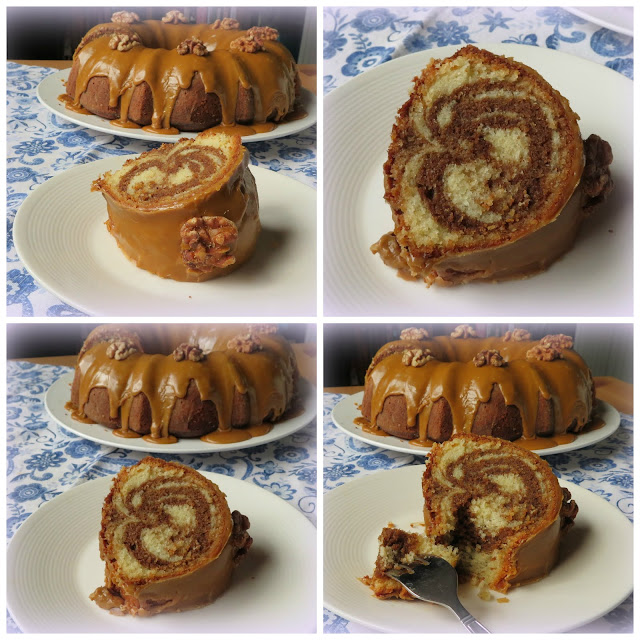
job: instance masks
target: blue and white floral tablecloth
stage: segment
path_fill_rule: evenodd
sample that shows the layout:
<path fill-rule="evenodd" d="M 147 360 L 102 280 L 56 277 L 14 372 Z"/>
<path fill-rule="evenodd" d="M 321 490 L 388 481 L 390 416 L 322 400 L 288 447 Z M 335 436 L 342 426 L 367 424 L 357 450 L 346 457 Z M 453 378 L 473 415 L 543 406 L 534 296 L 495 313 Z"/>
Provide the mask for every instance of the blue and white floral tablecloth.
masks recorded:
<path fill-rule="evenodd" d="M 621 425 L 613 435 L 596 445 L 568 453 L 545 456 L 557 477 L 576 484 L 600 496 L 616 506 L 633 522 L 633 416 L 621 414 Z M 379 448 L 349 436 L 335 426 L 331 418 L 332 409 L 346 395 L 325 393 L 323 412 L 324 433 L 323 472 L 324 492 L 328 491 L 355 478 L 386 469 L 392 469 L 414 464 L 424 465 L 424 457 Z M 604 617 L 571 632 L 600 633 L 631 633 L 633 629 L 633 595 Z M 324 633 L 365 633 L 371 631 L 362 625 L 348 621 L 325 608 L 323 617 Z"/>
<path fill-rule="evenodd" d="M 341 7 L 324 9 L 324 89 L 325 93 L 343 84 L 353 77 L 375 66 L 410 53 L 450 45 L 462 45 L 477 43 L 515 43 L 556 49 L 603 64 L 633 79 L 633 38 L 598 26 L 574 15 L 560 7 L 543 8 L 511 7 L 403 8 L 399 7 L 366 9 Z"/>
<path fill-rule="evenodd" d="M 13 221 L 20 205 L 31 192 L 48 179 L 75 165 L 119 155 L 136 154 L 157 147 L 160 143 L 147 142 L 94 131 L 67 121 L 48 111 L 36 98 L 36 89 L 41 80 L 57 70 L 48 68 L 8 63 L 7 72 L 7 314 L 11 316 L 81 316 L 85 314 L 62 302 L 37 284 L 18 259 L 12 238 Z M 252 164 L 284 174 L 311 186 L 316 187 L 316 126 L 295 135 L 268 141 L 248 143 Z"/>
<path fill-rule="evenodd" d="M 147 454 L 97 444 L 79 437 L 63 429 L 49 417 L 44 405 L 45 393 L 61 375 L 70 371 L 68 367 L 35 364 L 24 362 L 8 362 L 7 378 L 7 540 L 11 538 L 27 517 L 39 507 L 74 486 L 95 478 L 115 475 L 122 466 L 134 464 Z M 281 440 L 256 447 L 222 453 L 183 455 L 153 454 L 164 459 L 178 461 L 197 469 L 231 476 L 265 489 L 293 505 L 315 525 L 317 466 L 316 427 L 315 421 L 298 432 Z M 7 632 L 20 632 L 11 616 L 7 613 Z"/>

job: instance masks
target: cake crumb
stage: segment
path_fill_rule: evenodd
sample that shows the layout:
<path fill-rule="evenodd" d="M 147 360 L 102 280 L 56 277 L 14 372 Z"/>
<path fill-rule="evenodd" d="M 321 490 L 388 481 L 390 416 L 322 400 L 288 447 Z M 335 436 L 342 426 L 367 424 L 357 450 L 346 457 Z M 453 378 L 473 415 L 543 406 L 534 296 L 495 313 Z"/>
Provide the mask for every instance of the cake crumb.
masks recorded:
<path fill-rule="evenodd" d="M 500 597 L 502 598 L 498 598 L 497 601 L 499 603 L 506 603 L 510 602 L 509 598 L 505 597 Z"/>
<path fill-rule="evenodd" d="M 482 583 L 479 588 L 477 594 L 480 599 L 484 601 L 490 601 L 494 598 L 493 597 L 490 592 L 486 585 Z"/>

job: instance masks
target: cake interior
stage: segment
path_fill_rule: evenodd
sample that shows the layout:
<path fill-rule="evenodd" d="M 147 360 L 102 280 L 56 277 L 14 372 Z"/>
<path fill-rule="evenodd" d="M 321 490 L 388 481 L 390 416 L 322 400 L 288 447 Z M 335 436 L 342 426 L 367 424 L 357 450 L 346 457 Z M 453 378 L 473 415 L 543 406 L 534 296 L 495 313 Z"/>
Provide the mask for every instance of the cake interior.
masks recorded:
<path fill-rule="evenodd" d="M 207 195 L 224 185 L 242 160 L 244 152 L 238 136 L 211 133 L 199 135 L 196 141 L 184 138 L 174 145 L 166 144 L 157 149 L 144 153 L 138 160 L 128 160 L 121 169 L 114 172 L 107 172 L 100 180 L 102 188 L 123 205 L 134 206 L 143 210 L 146 205 L 155 209 L 175 207 L 176 199 L 196 201 L 199 195 Z"/>
<path fill-rule="evenodd" d="M 187 476 L 183 470 L 177 467 L 136 465 L 115 493 L 111 504 L 110 521 L 106 523 L 106 537 L 109 541 L 109 550 L 114 556 L 109 560 L 117 566 L 117 578 L 127 583 L 139 583 L 171 578 L 196 569 L 219 554 L 229 537 L 229 517 L 222 516 L 205 479 L 201 481 L 192 475 Z"/>

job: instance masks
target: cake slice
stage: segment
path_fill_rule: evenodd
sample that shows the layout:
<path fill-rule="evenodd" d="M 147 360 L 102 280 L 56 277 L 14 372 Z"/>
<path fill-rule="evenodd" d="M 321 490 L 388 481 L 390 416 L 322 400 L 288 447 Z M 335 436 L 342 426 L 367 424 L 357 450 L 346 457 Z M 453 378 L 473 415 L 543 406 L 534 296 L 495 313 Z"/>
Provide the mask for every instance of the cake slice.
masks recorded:
<path fill-rule="evenodd" d="M 188 610 L 211 603 L 229 586 L 234 568 L 251 546 L 252 539 L 247 532 L 249 520 L 237 511 L 230 512 L 225 496 L 215 484 L 191 468 L 180 464 L 147 457 L 136 465 L 121 468 L 103 505 L 99 543 L 101 559 L 105 562 L 105 586 L 99 588 L 90 596 L 99 606 L 115 613 L 147 616 L 163 612 Z"/>
<path fill-rule="evenodd" d="M 548 463 L 534 453 L 498 438 L 459 433 L 443 444 L 434 444 L 427 462 L 422 483 L 426 534 L 438 543 L 456 547 L 459 552 L 458 573 L 463 578 L 503 593 L 515 586 L 537 580 L 548 574 L 558 560 L 560 540 L 573 524 L 578 508 L 567 489 L 561 488 Z"/>
<path fill-rule="evenodd" d="M 561 488 L 549 465 L 536 454 L 498 438 L 468 434 L 459 434 L 442 444 L 433 445 L 422 480 L 424 500 L 424 534 L 403 531 L 390 526 L 384 529 L 379 538 L 379 551 L 373 574 L 361 579 L 379 599 L 395 598 L 414 599 L 400 583 L 386 575 L 386 571 L 405 567 L 430 555 L 440 556 L 455 567 L 461 582 L 469 581 L 480 587 L 479 597 L 484 598 L 488 588 L 505 594 L 511 588 L 541 579 L 549 573 L 558 560 L 560 541 L 573 524 L 579 509 L 567 489 Z"/>
<path fill-rule="evenodd" d="M 92 190 L 101 192 L 107 203 L 108 216 L 107 227 L 123 253 L 139 267 L 162 277 L 182 281 L 202 281 L 230 273 L 249 259 L 254 250 L 260 230 L 257 193 L 254 179 L 248 168 L 249 155 L 238 136 L 205 131 L 192 139 L 185 138 L 174 144 L 166 144 L 126 161 L 121 169 L 106 173 L 93 182 Z"/>
<path fill-rule="evenodd" d="M 385 197 L 392 210 L 395 228 L 371 248 L 407 278 L 423 279 L 427 284 L 453 285 L 479 279 L 493 281 L 529 276 L 544 269 L 571 247 L 583 218 L 594 202 L 602 200 L 612 187 L 608 167 L 612 160 L 610 145 L 593 135 L 584 145 L 575 115 L 566 99 L 531 68 L 514 60 L 468 45 L 446 60 L 432 60 L 415 82 L 409 99 L 398 112 L 384 169 Z M 585 145 L 588 165 L 585 170 Z"/>

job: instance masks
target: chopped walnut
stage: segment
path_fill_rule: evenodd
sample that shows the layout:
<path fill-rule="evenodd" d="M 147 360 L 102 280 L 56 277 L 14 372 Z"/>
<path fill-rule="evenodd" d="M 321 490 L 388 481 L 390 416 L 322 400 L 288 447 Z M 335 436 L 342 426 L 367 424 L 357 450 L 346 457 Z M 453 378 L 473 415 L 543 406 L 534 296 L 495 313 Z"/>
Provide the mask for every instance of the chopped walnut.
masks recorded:
<path fill-rule="evenodd" d="M 141 43 L 138 34 L 130 35 L 120 33 L 116 33 L 111 36 L 108 44 L 111 49 L 123 52 L 128 51 L 134 47 L 141 45 Z"/>
<path fill-rule="evenodd" d="M 236 259 L 233 253 L 238 236 L 238 230 L 233 222 L 221 216 L 206 216 L 198 218 L 191 218 L 182 225 L 180 232 L 182 241 L 181 248 L 182 260 L 187 267 L 193 270 L 201 272 L 209 272 L 216 268 L 225 268 L 235 263 Z"/>
<path fill-rule="evenodd" d="M 403 351 L 402 356 L 402 362 L 405 366 L 420 367 L 424 366 L 428 362 L 435 359 L 430 349 L 408 349 Z"/>
<path fill-rule="evenodd" d="M 411 327 L 401 331 L 400 336 L 400 340 L 424 340 L 429 338 L 429 334 L 427 330 L 420 328 Z"/>
<path fill-rule="evenodd" d="M 278 332 L 278 326 L 274 324 L 249 324 L 249 330 L 251 333 L 264 334 L 266 335 L 275 334 Z"/>
<path fill-rule="evenodd" d="M 252 353 L 263 349 L 263 346 L 258 336 L 250 332 L 236 336 L 227 342 L 227 349 L 232 349 L 242 353 Z"/>
<path fill-rule="evenodd" d="M 550 345 L 544 345 L 541 343 L 526 351 L 526 359 L 535 359 L 543 361 L 551 361 L 563 358 L 562 353 Z"/>
<path fill-rule="evenodd" d="M 112 14 L 111 19 L 112 22 L 117 23 L 131 24 L 140 22 L 140 19 L 137 13 L 129 11 L 119 11 Z"/>
<path fill-rule="evenodd" d="M 232 18 L 228 18 L 219 19 L 215 20 L 211 25 L 212 29 L 217 29 L 232 30 L 240 28 L 240 23 L 236 20 Z"/>
<path fill-rule="evenodd" d="M 201 348 L 196 345 L 187 343 L 183 343 L 174 349 L 173 354 L 172 353 L 174 360 L 178 361 L 187 360 L 197 362 L 204 360 L 205 356 Z"/>
<path fill-rule="evenodd" d="M 520 328 L 516 328 L 511 331 L 508 331 L 504 334 L 503 339 L 505 341 L 515 341 L 513 342 L 522 341 L 526 341 L 531 339 L 531 335 L 529 331 Z"/>
<path fill-rule="evenodd" d="M 548 346 L 558 350 L 563 349 L 571 349 L 573 346 L 573 341 L 572 337 L 564 334 L 551 334 L 543 337 L 540 341 L 540 345 L 544 346 Z"/>
<path fill-rule="evenodd" d="M 186 17 L 181 11 L 177 10 L 171 10 L 166 13 L 162 20 L 163 23 L 179 24 L 180 23 L 188 23 L 188 19 Z"/>
<path fill-rule="evenodd" d="M 609 165 L 613 162 L 613 155 L 609 143 L 592 133 L 584 142 L 585 164 L 581 184 L 586 200 L 584 207 L 587 211 L 604 200 L 612 190 L 614 185 L 611 177 Z"/>
<path fill-rule="evenodd" d="M 179 55 L 193 54 L 199 56 L 205 56 L 208 52 L 204 43 L 193 35 L 191 38 L 186 39 L 178 45 L 176 49 Z"/>
<path fill-rule="evenodd" d="M 562 486 L 563 500 L 560 512 L 560 516 L 562 519 L 561 530 L 565 530 L 569 528 L 573 525 L 575 518 L 579 512 L 579 508 L 575 501 L 572 498 L 570 491 Z"/>
<path fill-rule="evenodd" d="M 231 42 L 229 46 L 230 50 L 248 53 L 254 53 L 263 50 L 263 45 L 262 40 L 257 39 L 252 36 L 246 36 L 237 38 Z"/>
<path fill-rule="evenodd" d="M 474 328 L 469 325 L 464 324 L 456 327 L 452 333 L 450 334 L 452 338 L 462 338 L 477 337 L 477 334 Z"/>
<path fill-rule="evenodd" d="M 134 353 L 138 352 L 134 342 L 128 338 L 123 338 L 121 339 L 111 341 L 108 346 L 106 352 L 107 357 L 120 361 L 124 360 Z"/>
<path fill-rule="evenodd" d="M 275 29 L 267 26 L 254 26 L 247 30 L 247 34 L 251 36 L 260 41 L 273 41 L 277 40 L 279 36 L 279 32 Z"/>
<path fill-rule="evenodd" d="M 238 511 L 234 510 L 231 515 L 233 526 L 230 540 L 234 549 L 234 562 L 238 562 L 239 559 L 247 553 L 252 544 L 253 540 L 247 531 L 250 527 L 250 523 L 249 519 Z"/>
<path fill-rule="evenodd" d="M 481 367 L 486 365 L 490 365 L 496 367 L 502 367 L 506 365 L 506 362 L 498 350 L 482 350 L 473 357 L 473 364 L 477 367 Z"/>

